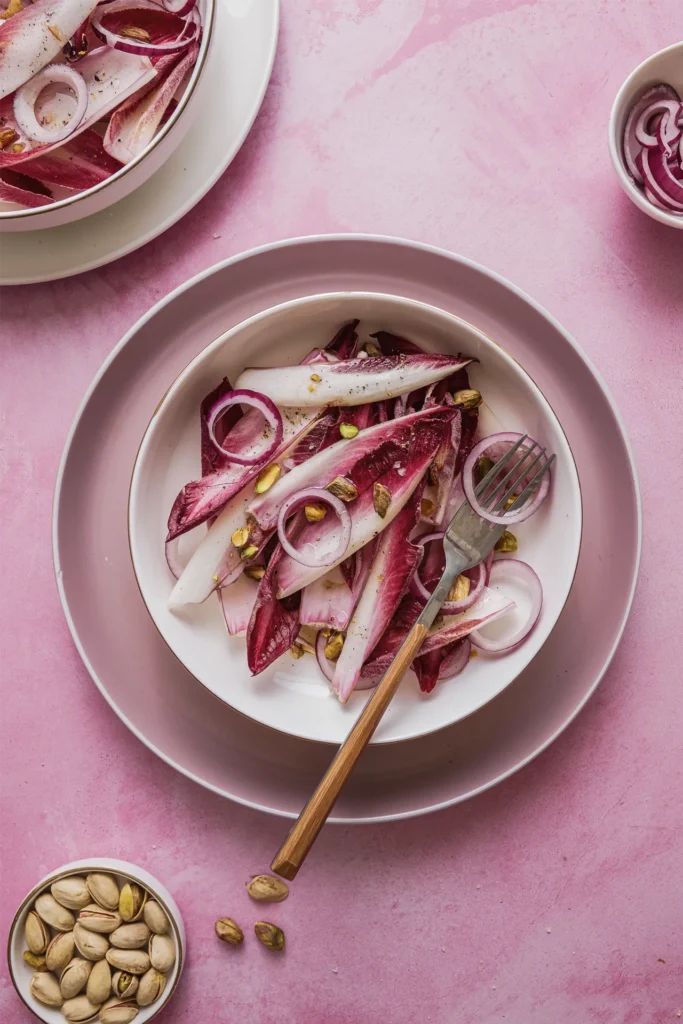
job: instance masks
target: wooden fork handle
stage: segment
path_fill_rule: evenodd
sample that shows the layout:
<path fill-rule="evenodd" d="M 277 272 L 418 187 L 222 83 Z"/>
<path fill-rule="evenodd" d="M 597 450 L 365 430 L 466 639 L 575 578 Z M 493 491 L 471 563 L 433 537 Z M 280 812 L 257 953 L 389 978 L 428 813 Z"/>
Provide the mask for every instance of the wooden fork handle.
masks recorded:
<path fill-rule="evenodd" d="M 418 621 L 411 630 L 392 663 L 349 734 L 335 756 L 326 773 L 272 862 L 271 867 L 274 872 L 289 880 L 294 878 L 331 811 L 344 785 L 384 714 L 403 676 L 422 644 L 429 630 Z"/>

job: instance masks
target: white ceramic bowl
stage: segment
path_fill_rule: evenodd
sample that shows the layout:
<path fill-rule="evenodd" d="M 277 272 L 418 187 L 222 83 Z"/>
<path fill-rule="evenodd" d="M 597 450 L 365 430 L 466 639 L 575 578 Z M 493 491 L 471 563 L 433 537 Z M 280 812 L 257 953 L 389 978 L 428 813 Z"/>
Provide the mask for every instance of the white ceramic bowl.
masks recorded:
<path fill-rule="evenodd" d="M 15 204 L 0 201 L 0 232 L 36 230 L 66 224 L 103 210 L 129 194 L 150 178 L 181 143 L 192 122 L 193 114 L 202 98 L 202 75 L 213 36 L 215 12 L 215 0 L 197 0 L 197 5 L 202 17 L 203 34 L 198 57 L 190 78 L 173 113 L 142 153 L 106 180 L 91 188 L 59 200 L 47 206 L 31 209 L 19 207 Z M 18 168 L 29 173 L 27 165 Z"/>
<path fill-rule="evenodd" d="M 134 1024 L 147 1024 L 166 1006 L 176 990 L 184 965 L 186 954 L 186 941 L 184 924 L 178 906 L 169 891 L 150 873 L 144 869 L 120 859 L 95 857 L 71 862 L 55 870 L 41 880 L 23 900 L 14 917 L 8 937 L 8 966 L 11 979 L 20 998 L 36 1017 L 48 1024 L 64 1024 L 64 1018 L 59 1009 L 52 1009 L 39 1003 L 30 993 L 30 982 L 35 972 L 24 961 L 23 956 L 26 946 L 24 935 L 25 919 L 35 900 L 43 891 L 47 891 L 55 881 L 71 875 L 86 875 L 92 872 L 107 872 L 116 875 L 120 886 L 130 881 L 136 882 L 149 891 L 164 910 L 170 922 L 172 935 L 176 945 L 176 963 L 167 976 L 167 983 L 161 997 L 151 1006 L 140 1008 Z"/>
<path fill-rule="evenodd" d="M 312 347 L 326 344 L 342 323 L 359 316 L 362 330 L 387 329 L 418 340 L 427 349 L 453 353 L 464 352 L 481 360 L 471 368 L 471 381 L 484 395 L 480 421 L 483 434 L 499 430 L 523 430 L 554 451 L 558 460 L 550 496 L 540 511 L 517 530 L 521 557 L 535 567 L 545 587 L 545 602 L 536 630 L 519 649 L 499 658 L 480 656 L 456 680 L 439 686 L 428 698 L 421 694 L 412 673 L 408 673 L 373 740 L 379 743 L 406 739 L 437 730 L 472 713 L 503 690 L 520 673 L 544 643 L 568 596 L 578 557 L 581 532 L 581 504 L 579 483 L 571 451 L 556 416 L 530 377 L 500 346 L 470 325 L 434 307 L 403 298 L 365 293 L 339 293 L 303 298 L 274 307 L 238 325 L 205 349 L 183 372 L 154 411 L 135 464 L 130 494 L 129 523 L 132 559 L 142 596 L 164 640 L 194 676 L 218 697 L 247 716 L 280 731 L 317 741 L 340 743 L 361 710 L 370 691 L 357 691 L 343 707 L 331 693 L 311 655 L 294 662 L 288 654 L 255 679 L 248 672 L 244 637 L 228 637 L 217 598 L 171 613 L 166 604 L 174 582 L 163 555 L 167 518 L 175 496 L 186 482 L 199 476 L 199 402 L 226 374 L 234 381 L 245 364 L 270 366 L 296 362 Z M 188 547 L 200 539 L 189 534 Z"/>
<path fill-rule="evenodd" d="M 635 205 L 655 220 L 679 229 L 683 229 L 683 216 L 658 208 L 647 199 L 644 193 L 633 181 L 626 168 L 623 156 L 623 134 L 628 115 L 635 101 L 646 87 L 661 83 L 670 84 L 683 98 L 683 42 L 678 42 L 658 52 L 641 63 L 625 81 L 615 99 L 610 116 L 609 129 L 609 151 L 619 181 L 623 189 Z"/>

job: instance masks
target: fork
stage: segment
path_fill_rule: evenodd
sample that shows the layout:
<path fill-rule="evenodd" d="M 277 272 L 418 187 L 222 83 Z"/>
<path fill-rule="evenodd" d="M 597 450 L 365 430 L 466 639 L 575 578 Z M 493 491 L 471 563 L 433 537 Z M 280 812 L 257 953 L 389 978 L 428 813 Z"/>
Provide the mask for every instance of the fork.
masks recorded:
<path fill-rule="evenodd" d="M 289 880 L 295 877 L 334 805 L 343 787 L 383 716 L 412 660 L 416 656 L 453 584 L 459 574 L 474 567 L 487 557 L 503 533 L 506 526 L 493 524 L 477 514 L 466 500 L 455 513 L 444 536 L 445 568 L 440 580 L 381 681 L 372 695 L 271 864 L 274 872 Z M 477 501 L 487 512 L 499 514 L 521 508 L 533 495 L 555 458 L 533 442 L 523 447 L 530 439 L 524 434 L 488 471 L 475 490 Z M 523 484 L 523 488 L 517 497 L 514 492 Z"/>

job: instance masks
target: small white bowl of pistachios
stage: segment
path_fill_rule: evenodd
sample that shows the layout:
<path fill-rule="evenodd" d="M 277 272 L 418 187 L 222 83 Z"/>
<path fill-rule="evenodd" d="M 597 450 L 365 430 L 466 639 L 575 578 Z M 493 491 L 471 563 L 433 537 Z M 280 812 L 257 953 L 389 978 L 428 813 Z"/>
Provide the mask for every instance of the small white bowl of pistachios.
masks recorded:
<path fill-rule="evenodd" d="M 185 958 L 185 931 L 179 910 L 169 891 L 148 872 L 124 861 L 103 857 L 69 863 L 42 879 L 24 899 L 15 916 L 9 933 L 8 960 L 10 975 L 18 995 L 35 1016 L 48 1024 L 83 1024 L 92 1020 L 101 1024 L 147 1024 L 170 1000 L 178 983 Z"/>

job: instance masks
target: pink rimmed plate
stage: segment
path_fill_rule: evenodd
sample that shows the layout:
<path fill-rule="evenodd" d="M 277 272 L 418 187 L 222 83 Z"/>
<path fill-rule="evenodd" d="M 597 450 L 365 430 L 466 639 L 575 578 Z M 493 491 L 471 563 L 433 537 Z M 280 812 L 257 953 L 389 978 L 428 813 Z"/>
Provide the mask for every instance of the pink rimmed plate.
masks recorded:
<path fill-rule="evenodd" d="M 554 630 L 534 661 L 502 694 L 467 719 L 424 738 L 369 749 L 335 809 L 335 821 L 369 821 L 416 815 L 462 800 L 498 782 L 534 757 L 566 727 L 596 687 L 615 651 L 630 607 L 640 554 L 640 506 L 633 460 L 618 414 L 596 372 L 563 329 L 527 297 L 495 275 L 462 258 L 421 245 L 366 235 L 303 239 L 266 246 L 213 268 L 163 299 L 114 350 L 85 399 L 66 446 L 55 498 L 54 547 L 60 594 L 72 633 L 91 675 L 114 709 L 139 738 L 177 769 L 215 791 L 250 806 L 291 817 L 299 811 L 330 758 L 332 747 L 289 737 L 255 723 L 219 702 L 182 668 L 155 631 L 138 593 L 129 554 L 126 518 L 128 491 L 138 445 L 154 407 L 183 367 L 216 336 L 262 309 L 299 296 L 333 290 L 367 290 L 408 296 L 452 312 L 483 330 L 522 364 L 552 404 L 572 448 L 582 486 L 584 521 L 582 545 L 574 588 Z M 610 575 L 593 572 L 599 559 L 610 565 Z"/>

